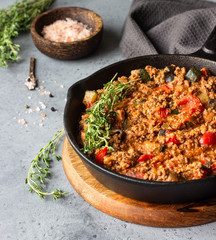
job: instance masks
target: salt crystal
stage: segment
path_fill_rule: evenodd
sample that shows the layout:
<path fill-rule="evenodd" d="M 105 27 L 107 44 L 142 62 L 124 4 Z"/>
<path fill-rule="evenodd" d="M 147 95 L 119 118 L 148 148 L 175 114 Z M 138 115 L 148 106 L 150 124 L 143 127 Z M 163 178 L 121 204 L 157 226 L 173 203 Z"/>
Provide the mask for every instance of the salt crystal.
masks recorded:
<path fill-rule="evenodd" d="M 43 102 L 39 102 L 39 103 L 41 107 L 41 109 L 45 109 L 46 107 L 44 103 Z"/>
<path fill-rule="evenodd" d="M 40 95 L 50 95 L 52 93 L 49 91 L 43 91 L 45 92 L 41 92 Z"/>
<path fill-rule="evenodd" d="M 27 122 L 23 119 L 19 119 L 18 122 L 19 123 L 23 125 L 27 124 L 25 123 Z"/>
<path fill-rule="evenodd" d="M 30 113 L 34 112 L 36 111 L 30 108 L 28 111 Z"/>

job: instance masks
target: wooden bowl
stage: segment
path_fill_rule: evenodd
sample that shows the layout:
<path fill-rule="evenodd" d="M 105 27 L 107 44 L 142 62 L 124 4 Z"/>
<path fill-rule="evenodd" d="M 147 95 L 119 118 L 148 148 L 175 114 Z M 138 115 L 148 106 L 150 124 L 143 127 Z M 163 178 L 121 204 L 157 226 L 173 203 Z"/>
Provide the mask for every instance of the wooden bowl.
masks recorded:
<path fill-rule="evenodd" d="M 36 17 L 33 21 L 31 25 L 31 32 L 33 41 L 35 45 L 41 52 L 50 57 L 58 59 L 68 60 L 81 58 L 91 53 L 96 49 L 100 42 L 102 37 L 103 27 L 103 22 L 101 17 L 93 11 L 84 8 L 76 7 L 65 7 L 63 8 L 59 8 L 50 10 L 43 13 Z M 45 39 L 42 34 L 43 28 L 45 25 L 49 25 L 58 20 L 65 20 L 66 18 L 70 18 L 81 22 L 84 24 L 88 25 L 89 28 L 92 28 L 92 33 L 90 37 L 85 38 L 81 40 L 70 42 L 56 42 Z"/>

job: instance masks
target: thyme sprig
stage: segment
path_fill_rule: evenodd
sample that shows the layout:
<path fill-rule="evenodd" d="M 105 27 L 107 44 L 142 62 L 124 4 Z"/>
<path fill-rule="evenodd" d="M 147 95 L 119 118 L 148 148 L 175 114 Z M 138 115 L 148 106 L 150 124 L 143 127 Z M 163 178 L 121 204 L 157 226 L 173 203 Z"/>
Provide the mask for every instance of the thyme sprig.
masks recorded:
<path fill-rule="evenodd" d="M 135 80 L 124 83 L 116 82 L 114 85 L 113 81 L 117 75 L 116 73 L 115 76 L 109 82 L 104 85 L 104 89 L 101 94 L 100 98 L 92 107 L 87 109 L 86 112 L 88 114 L 88 118 L 84 119 L 88 127 L 85 133 L 85 141 L 83 149 L 82 149 L 84 153 L 92 153 L 95 149 L 107 147 L 110 152 L 114 150 L 112 146 L 111 147 L 109 143 L 112 118 L 116 115 L 116 111 L 114 110 L 115 106 L 119 104 L 123 98 L 125 98 L 132 85 L 132 82 L 137 81 Z"/>
<path fill-rule="evenodd" d="M 26 179 L 26 184 L 30 185 L 29 186 L 29 190 L 30 192 L 34 192 L 38 194 L 40 198 L 44 198 L 46 196 L 53 195 L 53 199 L 55 200 L 63 195 L 67 193 L 68 192 L 63 192 L 59 189 L 55 189 L 55 190 L 51 192 L 47 192 L 43 189 L 46 184 L 46 180 L 52 172 L 49 170 L 50 166 L 50 164 L 53 160 L 54 157 L 58 162 L 62 158 L 54 152 L 56 152 L 56 147 L 60 139 L 64 132 L 64 128 L 55 134 L 51 141 L 48 142 L 45 147 L 42 148 L 35 158 L 35 159 L 32 160 L 30 170 L 29 168 L 28 176 Z"/>
<path fill-rule="evenodd" d="M 18 55 L 20 49 L 20 45 L 14 43 L 13 39 L 17 37 L 21 31 L 26 31 L 30 29 L 30 25 L 33 19 L 39 14 L 48 8 L 52 4 L 54 0 L 23 0 L 19 2 L 16 2 L 12 5 L 5 9 L 1 8 L 0 11 L 0 67 L 8 67 L 7 62 L 12 60 L 12 62 L 16 61 L 20 58 Z"/>

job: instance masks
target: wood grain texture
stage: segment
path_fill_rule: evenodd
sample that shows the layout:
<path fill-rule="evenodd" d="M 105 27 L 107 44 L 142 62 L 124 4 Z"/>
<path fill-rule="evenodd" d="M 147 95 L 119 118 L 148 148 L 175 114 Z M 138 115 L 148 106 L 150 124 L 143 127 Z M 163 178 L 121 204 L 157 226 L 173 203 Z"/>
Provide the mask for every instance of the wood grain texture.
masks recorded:
<path fill-rule="evenodd" d="M 161 227 L 182 227 L 198 225 L 216 221 L 216 198 L 195 203 L 179 204 L 153 204 L 130 199 L 116 193 L 106 188 L 92 176 L 85 166 L 70 144 L 66 137 L 63 145 L 62 156 L 63 165 L 67 178 L 73 187 L 86 201 L 96 208 L 105 213 L 116 218 L 129 222 L 148 226 Z"/>

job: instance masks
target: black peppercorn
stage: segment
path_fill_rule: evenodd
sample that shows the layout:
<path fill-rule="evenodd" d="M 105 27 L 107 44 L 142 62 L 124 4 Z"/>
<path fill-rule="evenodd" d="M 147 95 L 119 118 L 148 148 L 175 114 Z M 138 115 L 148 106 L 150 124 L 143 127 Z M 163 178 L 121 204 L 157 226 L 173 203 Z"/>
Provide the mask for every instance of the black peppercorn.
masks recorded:
<path fill-rule="evenodd" d="M 57 110 L 53 107 L 51 107 L 51 111 L 55 112 Z"/>

